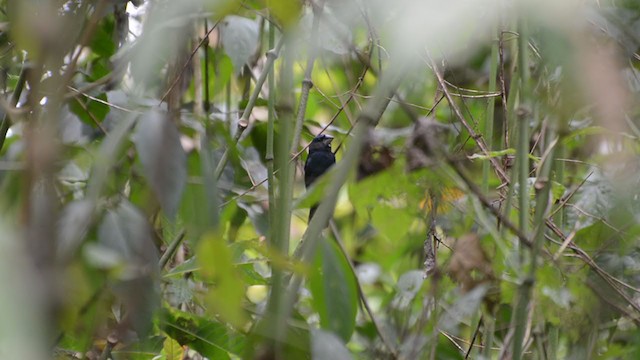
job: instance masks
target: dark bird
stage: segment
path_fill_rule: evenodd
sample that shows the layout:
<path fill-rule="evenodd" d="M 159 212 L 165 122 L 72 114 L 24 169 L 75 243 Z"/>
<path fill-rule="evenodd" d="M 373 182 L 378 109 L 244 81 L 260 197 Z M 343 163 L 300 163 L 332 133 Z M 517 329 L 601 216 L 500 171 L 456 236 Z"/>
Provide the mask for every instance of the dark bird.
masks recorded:
<path fill-rule="evenodd" d="M 322 175 L 332 166 L 335 164 L 335 156 L 331 149 L 331 142 L 333 138 L 324 134 L 320 134 L 314 138 L 309 146 L 309 153 L 304 166 L 305 178 L 305 185 L 307 189 Z M 310 208 L 309 217 L 309 222 L 319 206 L 315 205 Z"/>

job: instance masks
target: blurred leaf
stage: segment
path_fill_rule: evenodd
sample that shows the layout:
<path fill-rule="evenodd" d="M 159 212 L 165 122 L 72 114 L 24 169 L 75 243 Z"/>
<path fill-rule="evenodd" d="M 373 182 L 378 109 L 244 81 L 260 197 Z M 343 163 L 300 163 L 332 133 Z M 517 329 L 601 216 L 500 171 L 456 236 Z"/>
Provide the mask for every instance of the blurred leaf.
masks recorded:
<path fill-rule="evenodd" d="M 160 313 L 161 325 L 164 331 L 181 345 L 186 345 L 211 359 L 230 359 L 230 354 L 240 357 L 243 352 L 245 344 L 245 337 L 221 323 L 209 320 L 199 316 L 177 310 L 168 308 L 163 308 Z"/>
<path fill-rule="evenodd" d="M 233 325 L 238 328 L 242 328 L 246 320 L 246 316 L 242 307 L 245 291 L 245 287 L 238 272 L 233 263 L 232 255 L 230 250 L 224 239 L 218 235 L 210 232 L 204 235 L 199 243 L 198 254 L 198 260 L 201 266 L 202 275 L 211 282 L 207 296 L 207 301 L 211 307 L 210 310 Z"/>
<path fill-rule="evenodd" d="M 457 297 L 455 303 L 449 307 L 445 307 L 445 311 L 439 321 L 439 327 L 446 331 L 456 333 L 459 324 L 468 324 L 470 317 L 474 314 L 481 304 L 482 301 L 490 286 L 482 284 L 477 286 L 467 293 Z"/>
<path fill-rule="evenodd" d="M 268 3 L 269 8 L 275 17 L 281 24 L 285 29 L 293 25 L 298 18 L 301 11 L 301 3 L 295 0 L 275 0 Z"/>
<path fill-rule="evenodd" d="M 116 209 L 107 211 L 98 229 L 98 235 L 99 243 L 113 251 L 130 266 L 131 273 L 124 275 L 134 277 L 149 273 L 148 266 L 156 267 L 159 260 L 159 253 L 153 241 L 151 228 L 147 220 L 138 210 L 125 200 L 122 200 Z"/>
<path fill-rule="evenodd" d="M 312 358 L 315 360 L 349 360 L 353 358 L 350 352 L 346 347 L 340 338 L 332 333 L 321 330 L 313 330 L 311 338 L 312 352 Z"/>
<path fill-rule="evenodd" d="M 352 34 L 350 29 L 336 18 L 333 14 L 328 14 L 326 10 L 326 11 L 321 18 L 318 29 L 319 43 L 322 49 L 327 50 L 339 55 L 345 55 L 349 52 L 352 39 Z M 308 12 L 301 18 L 299 26 L 299 31 L 303 34 L 312 34 L 314 16 L 312 12 Z M 310 39 L 307 37 L 299 39 L 309 44 Z"/>
<path fill-rule="evenodd" d="M 417 295 L 421 288 L 424 281 L 424 272 L 419 270 L 413 270 L 401 275 L 396 286 L 397 288 L 397 292 L 391 304 L 394 308 L 401 309 L 406 309 Z"/>
<path fill-rule="evenodd" d="M 143 167 L 146 179 L 150 184 L 166 215 L 170 218 L 174 217 L 179 205 L 186 180 L 186 157 L 180 142 L 180 135 L 176 127 L 165 114 L 157 110 L 151 110 L 141 117 L 136 127 L 134 138 L 135 145 Z"/>
<path fill-rule="evenodd" d="M 127 318 L 131 320 L 135 330 L 143 337 L 151 328 L 151 319 L 155 310 L 159 304 L 157 280 L 159 255 L 152 238 L 151 228 L 144 216 L 127 201 L 122 200 L 117 209 L 107 211 L 98 230 L 99 244 L 116 254 L 123 263 L 124 267 L 118 278 L 119 282 L 113 285 L 114 291 L 124 306 Z"/>
<path fill-rule="evenodd" d="M 314 309 L 319 313 L 322 328 L 331 331 L 340 337 L 344 342 L 348 342 L 355 327 L 355 319 L 357 314 L 358 294 L 355 280 L 355 276 L 352 272 L 349 265 L 336 244 L 324 238 L 320 244 L 315 262 L 317 269 L 310 274 L 310 288 L 313 298 Z"/>
<path fill-rule="evenodd" d="M 613 190 L 613 186 L 609 179 L 597 168 L 578 190 L 573 197 L 575 205 L 567 211 L 567 217 L 568 223 L 572 226 L 579 220 L 581 229 L 596 222 L 599 218 L 604 219 L 612 205 L 611 195 Z"/>
<path fill-rule="evenodd" d="M 81 244 L 84 237 L 90 226 L 95 209 L 95 204 L 86 198 L 68 203 L 64 208 L 57 227 L 58 231 L 58 254 L 62 259 L 66 259 L 72 256 Z"/>
<path fill-rule="evenodd" d="M 220 22 L 221 39 L 224 50 L 231 59 L 236 74 L 241 73 L 245 64 L 247 64 L 256 51 L 258 43 L 259 31 L 258 24 L 255 20 L 233 15 L 228 15 Z"/>
<path fill-rule="evenodd" d="M 234 67 L 230 57 L 226 55 L 219 57 L 216 61 L 215 68 L 217 71 L 215 75 L 215 81 L 212 85 L 213 90 L 213 94 L 222 94 L 230 82 L 233 74 Z"/>

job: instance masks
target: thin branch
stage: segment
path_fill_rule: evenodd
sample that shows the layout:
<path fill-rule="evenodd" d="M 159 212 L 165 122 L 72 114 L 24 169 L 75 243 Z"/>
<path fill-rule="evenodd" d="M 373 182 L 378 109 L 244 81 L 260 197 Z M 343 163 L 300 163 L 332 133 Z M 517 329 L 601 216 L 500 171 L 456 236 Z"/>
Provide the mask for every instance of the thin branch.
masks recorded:
<path fill-rule="evenodd" d="M 160 100 L 160 104 L 163 102 L 177 84 L 188 67 L 198 50 L 206 43 L 208 44 L 209 35 L 210 35 L 220 22 L 223 19 L 219 19 L 212 27 L 204 36 L 195 48 L 194 48 L 189 57 L 185 62 L 180 72 L 173 81 Z"/>
<path fill-rule="evenodd" d="M 447 157 L 447 162 L 455 171 L 467 186 L 471 192 L 475 195 L 485 208 L 489 210 L 503 225 L 519 238 L 520 242 L 527 247 L 532 248 L 532 241 L 514 224 L 496 208 L 484 194 L 480 188 L 470 179 L 461 166 L 456 160 L 450 157 Z"/>
<path fill-rule="evenodd" d="M 477 134 L 473 128 L 469 124 L 464 117 L 447 89 L 444 79 L 439 69 L 434 61 L 430 59 L 432 68 L 437 78 L 443 92 L 452 110 L 457 118 L 465 127 L 483 153 L 488 156 L 490 152 L 481 135 Z M 489 157 L 489 160 L 493 166 L 495 172 L 503 183 L 510 183 L 509 179 L 496 158 Z"/>
<path fill-rule="evenodd" d="M 78 104 L 87 114 L 102 133 L 105 135 L 107 134 L 107 131 L 103 128 L 101 123 L 82 101 L 79 101 L 81 100 L 76 98 L 74 99 Z"/>

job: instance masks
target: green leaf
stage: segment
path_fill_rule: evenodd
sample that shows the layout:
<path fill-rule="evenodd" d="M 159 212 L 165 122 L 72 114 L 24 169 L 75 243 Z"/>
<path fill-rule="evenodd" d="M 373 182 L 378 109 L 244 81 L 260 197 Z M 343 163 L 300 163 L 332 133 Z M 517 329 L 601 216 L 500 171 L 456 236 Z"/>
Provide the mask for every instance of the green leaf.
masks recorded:
<path fill-rule="evenodd" d="M 244 335 L 234 331 L 228 327 L 221 323 L 188 313 L 173 309 L 163 308 L 160 314 L 162 329 L 172 338 L 182 345 L 186 345 L 211 359 L 230 359 L 229 353 L 239 357 L 243 353 L 246 340 Z"/>
<path fill-rule="evenodd" d="M 82 122 L 94 128 L 98 126 L 96 122 L 101 125 L 110 110 L 109 106 L 105 104 L 107 101 L 107 96 L 105 92 L 93 97 L 103 101 L 105 103 L 81 96 L 78 96 L 69 102 L 69 107 L 72 112 L 79 117 Z"/>
<path fill-rule="evenodd" d="M 221 55 L 216 60 L 215 67 L 213 68 L 217 69 L 215 76 L 215 80 L 210 85 L 212 86 L 214 95 L 223 93 L 225 88 L 230 81 L 233 73 L 233 65 L 231 59 L 226 55 Z"/>
<path fill-rule="evenodd" d="M 324 238 L 318 250 L 316 260 L 316 269 L 310 276 L 310 288 L 313 298 L 313 306 L 320 316 L 321 327 L 338 335 L 344 342 L 348 342 L 355 327 L 355 320 L 357 313 L 358 294 L 354 275 L 347 261 L 336 244 Z"/>
<path fill-rule="evenodd" d="M 207 295 L 207 302 L 210 306 L 210 310 L 238 328 L 242 328 L 245 324 L 246 318 L 242 305 L 244 299 L 245 289 L 241 276 L 233 263 L 233 256 L 225 240 L 220 236 L 212 232 L 205 234 L 199 243 L 198 250 L 198 260 L 201 266 L 202 276 L 212 282 Z"/>
<path fill-rule="evenodd" d="M 483 154 L 479 154 L 475 153 L 467 158 L 471 160 L 476 159 L 486 160 L 491 158 L 498 157 L 506 155 L 515 155 L 516 151 L 512 148 L 502 150 L 498 151 L 492 151 L 487 154 L 488 155 Z"/>
<path fill-rule="evenodd" d="M 174 339 L 170 337 L 166 337 L 163 345 L 162 354 L 166 360 L 179 360 L 183 359 L 183 350 L 179 343 Z"/>
<path fill-rule="evenodd" d="M 101 26 L 98 26 L 93 34 L 90 46 L 94 53 L 102 58 L 110 58 L 116 51 L 116 45 L 114 42 L 113 34 L 114 24 L 112 20 L 106 17 Z"/>
<path fill-rule="evenodd" d="M 175 125 L 164 113 L 157 110 L 151 110 L 141 117 L 135 131 L 134 140 L 139 157 L 143 167 L 145 177 L 150 184 L 166 215 L 171 219 L 175 217 L 186 181 L 186 156 L 180 141 L 180 135 Z"/>

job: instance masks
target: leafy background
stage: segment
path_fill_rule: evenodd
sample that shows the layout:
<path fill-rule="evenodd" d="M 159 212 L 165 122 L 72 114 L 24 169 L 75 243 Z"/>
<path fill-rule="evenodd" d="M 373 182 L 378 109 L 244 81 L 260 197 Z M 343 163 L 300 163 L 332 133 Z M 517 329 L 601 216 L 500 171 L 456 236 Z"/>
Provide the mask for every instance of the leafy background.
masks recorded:
<path fill-rule="evenodd" d="M 632 359 L 640 350 L 638 169 L 640 8 L 635 1 L 403 1 L 100 0 L 6 0 L 0 1 L 0 257 L 0 352 L 4 357 L 32 359 L 238 359 L 463 359 Z M 301 178 L 307 143 L 320 132 L 332 135 L 338 164 L 310 189 L 303 189 Z M 320 201 L 319 213 L 307 224 L 308 207 Z"/>

